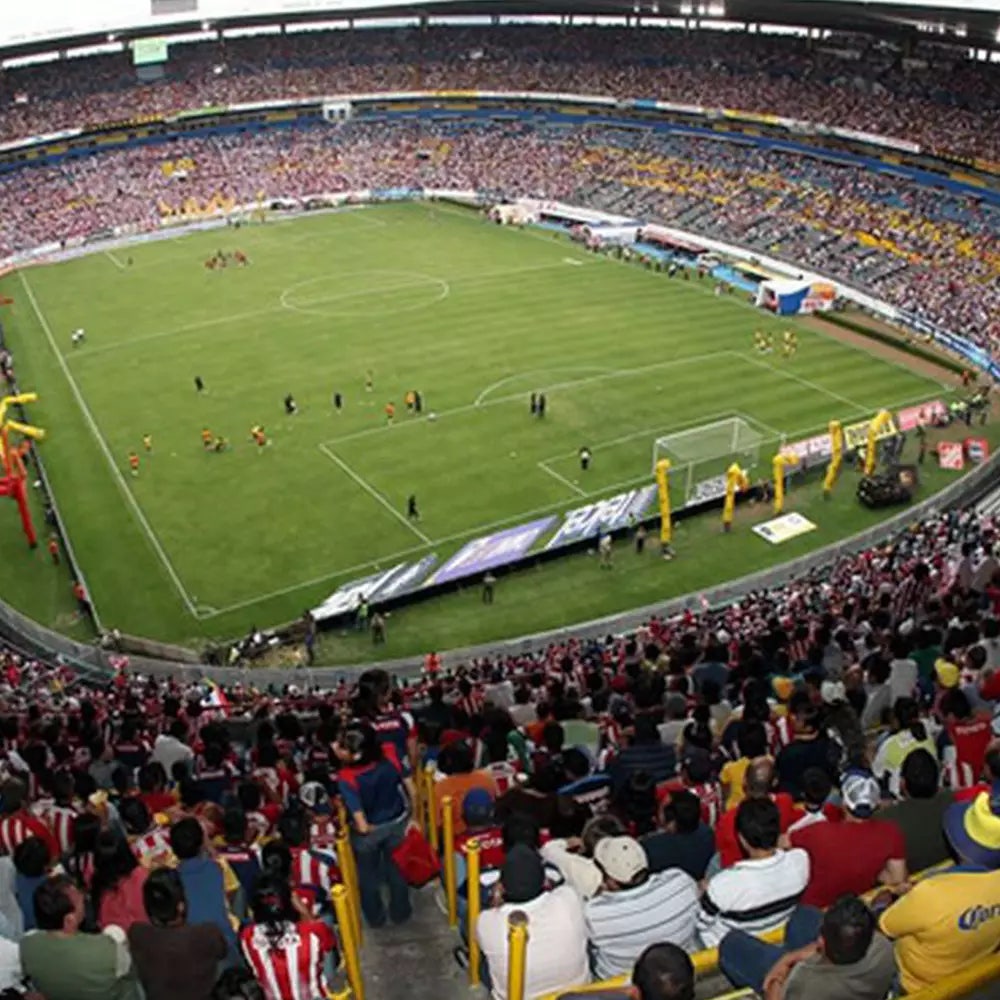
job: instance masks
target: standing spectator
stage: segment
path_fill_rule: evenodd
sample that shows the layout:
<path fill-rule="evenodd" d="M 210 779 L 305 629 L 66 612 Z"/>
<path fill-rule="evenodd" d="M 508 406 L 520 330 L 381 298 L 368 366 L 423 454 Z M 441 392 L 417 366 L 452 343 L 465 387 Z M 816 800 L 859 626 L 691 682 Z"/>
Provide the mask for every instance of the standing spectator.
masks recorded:
<path fill-rule="evenodd" d="M 906 993 L 914 993 L 941 980 L 996 951 L 1000 940 L 1000 872 L 1000 802 L 988 793 L 981 793 L 972 803 L 954 803 L 945 815 L 945 833 L 961 865 L 920 881 L 881 915 L 880 930 L 895 941 L 895 953 L 902 985 Z"/>
<path fill-rule="evenodd" d="M 395 924 L 409 920 L 412 911 L 408 887 L 391 854 L 402 842 L 409 817 L 409 803 L 402 776 L 402 770 L 391 743 L 380 744 L 374 729 L 367 724 L 353 723 L 339 735 L 336 750 L 341 766 L 338 777 L 340 791 L 351 819 L 353 844 L 358 868 L 362 912 L 371 927 L 380 927 L 386 923 L 386 911 L 382 896 L 382 885 L 387 885 L 389 893 L 389 917 Z"/>
<path fill-rule="evenodd" d="M 85 910 L 84 894 L 66 876 L 52 876 L 36 889 L 34 902 L 38 930 L 24 937 L 20 944 L 22 969 L 46 1000 L 138 1000 L 139 995 L 125 935 L 119 927 L 113 925 L 100 934 L 81 933 Z"/>
<path fill-rule="evenodd" d="M 134 963 L 147 1000 L 211 1000 L 219 964 L 227 955 L 226 941 L 216 926 L 210 923 L 187 924 L 187 904 L 181 879 L 176 871 L 164 867 L 151 873 L 143 885 L 144 908 L 149 922 L 134 922 L 129 930 L 128 938 Z"/>
<path fill-rule="evenodd" d="M 911 646 L 909 639 L 897 635 L 892 641 L 889 681 L 890 695 L 893 706 L 901 698 L 913 698 L 917 690 L 918 674 L 917 662 L 910 656 Z"/>
<path fill-rule="evenodd" d="M 229 909 L 227 891 L 237 892 L 238 882 L 229 891 L 223 870 L 217 861 L 205 852 L 205 839 L 203 827 L 197 819 L 189 817 L 180 820 L 171 828 L 171 847 L 178 860 L 178 869 L 186 897 L 188 921 L 192 923 L 212 923 L 219 929 L 227 943 L 231 962 L 236 958 L 236 936 Z"/>
<path fill-rule="evenodd" d="M 927 750 L 917 749 L 908 754 L 902 768 L 900 784 L 902 800 L 880 811 L 879 817 L 898 826 L 903 834 L 906 846 L 906 860 L 908 872 L 915 873 L 946 860 L 950 854 L 943 830 L 943 818 L 953 800 L 952 791 L 940 788 L 938 763 Z"/>
<path fill-rule="evenodd" d="M 58 854 L 58 845 L 48 827 L 29 810 L 27 802 L 27 786 L 20 780 L 12 779 L 5 782 L 0 789 L 2 800 L 0 804 L 0 854 L 13 855 L 17 847 L 29 837 L 37 837 L 43 841 L 53 857 Z"/>
<path fill-rule="evenodd" d="M 902 832 L 894 823 L 874 818 L 880 799 L 879 784 L 870 772 L 851 770 L 841 780 L 841 792 L 845 813 L 842 824 L 816 823 L 794 832 L 789 838 L 792 846 L 806 852 L 810 861 L 810 878 L 802 899 L 803 904 L 823 908 L 831 905 L 845 892 L 860 895 L 879 883 L 892 887 L 902 886 L 907 880 L 906 847 Z"/>
<path fill-rule="evenodd" d="M 844 895 L 825 913 L 806 907 L 796 909 L 787 926 L 783 946 L 767 944 L 739 930 L 728 933 L 719 948 L 719 968 L 736 988 L 749 987 L 768 1000 L 843 1000 L 846 996 L 856 1000 L 884 1000 L 895 976 L 895 966 L 891 944 L 876 929 L 876 921 L 868 907 L 856 896 Z"/>
<path fill-rule="evenodd" d="M 530 922 L 526 961 L 525 997 L 531 998 L 588 982 L 587 935 L 580 901 L 573 889 L 565 885 L 546 892 L 544 865 L 538 853 L 527 845 L 517 844 L 508 851 L 493 897 L 491 907 L 482 911 L 476 929 L 493 1000 L 506 1000 L 508 964 L 508 916 L 517 910 L 526 914 Z"/>
<path fill-rule="evenodd" d="M 946 744 L 943 754 L 944 767 L 948 783 L 952 789 L 967 788 L 977 784 L 983 775 L 986 753 L 993 739 L 990 716 L 982 714 L 974 714 L 968 698 L 962 690 L 950 689 L 942 696 L 939 708 L 945 724 L 942 742 Z"/>
<path fill-rule="evenodd" d="M 173 775 L 175 764 L 182 764 L 189 773 L 194 759 L 194 751 L 186 744 L 187 732 L 187 725 L 180 719 L 174 719 L 167 733 L 162 733 L 156 738 L 151 759 L 151 763 L 158 763 L 163 769 L 165 775 Z M 151 812 L 160 811 L 150 805 Z"/>
<path fill-rule="evenodd" d="M 137 859 L 124 837 L 108 830 L 101 833 L 96 844 L 94 874 L 91 887 L 94 909 L 97 915 L 98 924 L 102 929 L 116 924 L 127 933 L 133 923 L 146 921 L 143 888 L 148 870 L 139 866 Z"/>
<path fill-rule="evenodd" d="M 602 979 L 629 972 L 644 947 L 667 940 L 689 950 L 693 944 L 698 895 L 697 885 L 692 877 L 678 868 L 651 874 L 646 852 L 636 840 L 627 836 L 615 836 L 600 840 L 594 850 L 594 861 L 603 876 L 601 891 L 584 905 L 584 914 L 595 976 Z"/>
<path fill-rule="evenodd" d="M 326 924 L 313 918 L 305 907 L 296 901 L 287 882 L 266 874 L 259 881 L 251 903 L 252 921 L 241 930 L 240 939 L 243 954 L 263 989 L 266 1000 L 294 1000 L 329 996 L 327 971 L 332 970 L 336 943 L 332 932 Z"/>
<path fill-rule="evenodd" d="M 673 868 L 681 869 L 698 882 L 704 878 L 710 862 L 715 853 L 715 835 L 711 827 L 704 823 L 700 803 L 695 795 L 686 790 L 672 793 L 669 801 L 662 805 L 660 811 L 660 831 L 647 835 L 641 842 L 649 861 L 650 870 L 655 873 Z"/>
<path fill-rule="evenodd" d="M 27 932 L 35 929 L 34 893 L 38 886 L 46 880 L 52 858 L 45 843 L 39 837 L 29 837 L 18 846 L 14 853 L 13 861 L 15 869 L 15 894 L 21 913 L 23 931 Z"/>
<path fill-rule="evenodd" d="M 767 798 L 750 797 L 737 809 L 736 832 L 746 858 L 721 871 L 711 878 L 702 897 L 697 923 L 699 937 L 704 947 L 717 947 L 730 930 L 738 929 L 756 935 L 780 926 L 785 922 L 800 900 L 809 880 L 810 872 L 809 857 L 804 851 L 796 848 L 786 851 L 778 848 L 781 820 L 778 806 Z"/>

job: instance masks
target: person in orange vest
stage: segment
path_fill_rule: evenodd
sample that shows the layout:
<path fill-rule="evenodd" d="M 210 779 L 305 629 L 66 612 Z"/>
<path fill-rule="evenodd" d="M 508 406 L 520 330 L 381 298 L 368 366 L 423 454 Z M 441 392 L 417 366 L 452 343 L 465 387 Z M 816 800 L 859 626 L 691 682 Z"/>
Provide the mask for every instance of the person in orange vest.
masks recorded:
<path fill-rule="evenodd" d="M 138 454 L 133 451 L 129 451 L 128 460 L 132 476 L 137 477 L 139 473 L 139 466 L 140 462 Z"/>
<path fill-rule="evenodd" d="M 395 408 L 394 403 L 390 401 L 386 404 L 385 409 L 387 424 L 391 426 L 393 422 L 395 414 Z"/>
<path fill-rule="evenodd" d="M 206 427 L 201 431 L 201 437 L 203 444 L 203 448 L 208 449 L 212 448 L 214 437 L 210 429 Z"/>
<path fill-rule="evenodd" d="M 424 671 L 429 677 L 434 677 L 439 673 L 441 664 L 440 656 L 435 652 L 431 652 L 426 655 L 424 665 Z"/>
<path fill-rule="evenodd" d="M 88 614 L 90 610 L 86 591 L 80 580 L 74 580 L 73 585 L 73 595 L 77 602 L 79 612 L 82 616 Z"/>
<path fill-rule="evenodd" d="M 264 429 L 261 425 L 255 425 L 250 432 L 252 438 L 260 450 L 267 444 L 267 440 Z"/>
<path fill-rule="evenodd" d="M 410 390 L 405 394 L 405 404 L 408 411 L 414 411 L 415 405 L 416 395 L 414 391 Z"/>
<path fill-rule="evenodd" d="M 54 534 L 50 536 L 48 543 L 48 550 L 54 565 L 60 565 L 60 555 L 58 537 Z"/>

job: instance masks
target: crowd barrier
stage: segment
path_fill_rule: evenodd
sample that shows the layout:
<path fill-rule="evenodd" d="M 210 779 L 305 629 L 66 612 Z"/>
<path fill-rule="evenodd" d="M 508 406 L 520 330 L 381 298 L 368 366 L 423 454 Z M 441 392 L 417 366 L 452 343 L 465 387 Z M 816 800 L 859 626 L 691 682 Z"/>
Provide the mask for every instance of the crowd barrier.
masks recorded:
<path fill-rule="evenodd" d="M 342 801 L 338 800 L 338 830 L 335 841 L 336 861 L 341 874 L 341 882 L 331 888 L 330 896 L 335 912 L 341 949 L 341 961 L 346 980 L 346 989 L 329 993 L 328 1000 L 365 1000 L 365 991 L 361 967 L 360 950 L 362 939 L 362 926 L 360 908 L 360 888 L 356 861 L 351 843 L 346 814 Z"/>

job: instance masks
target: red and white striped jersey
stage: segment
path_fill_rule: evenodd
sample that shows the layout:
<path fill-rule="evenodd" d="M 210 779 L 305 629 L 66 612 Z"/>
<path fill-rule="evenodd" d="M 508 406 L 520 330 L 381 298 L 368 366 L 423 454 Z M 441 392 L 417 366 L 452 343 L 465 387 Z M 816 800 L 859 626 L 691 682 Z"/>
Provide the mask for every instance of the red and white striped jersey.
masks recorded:
<path fill-rule="evenodd" d="M 286 924 L 280 937 L 272 938 L 264 925 L 249 925 L 239 933 L 242 950 L 267 1000 L 314 1000 L 328 995 L 328 988 L 323 971 L 324 956 L 336 947 L 332 930 L 319 920 Z"/>
<path fill-rule="evenodd" d="M 26 810 L 22 810 L 14 814 L 3 817 L 0 821 L 0 854 L 11 855 L 22 842 L 32 837 L 38 837 L 46 843 L 53 855 L 57 853 L 58 846 L 51 832 L 44 822 L 32 815 Z"/>
<path fill-rule="evenodd" d="M 45 800 L 34 805 L 33 811 L 49 829 L 56 840 L 60 854 L 69 853 L 73 846 L 73 838 L 76 818 L 80 811 L 72 806 L 61 806 L 50 800 Z"/>
<path fill-rule="evenodd" d="M 167 830 L 159 827 L 155 827 L 149 832 L 131 839 L 130 846 L 138 862 L 143 868 L 150 869 L 155 867 L 172 866 L 176 860 L 171 847 Z"/>

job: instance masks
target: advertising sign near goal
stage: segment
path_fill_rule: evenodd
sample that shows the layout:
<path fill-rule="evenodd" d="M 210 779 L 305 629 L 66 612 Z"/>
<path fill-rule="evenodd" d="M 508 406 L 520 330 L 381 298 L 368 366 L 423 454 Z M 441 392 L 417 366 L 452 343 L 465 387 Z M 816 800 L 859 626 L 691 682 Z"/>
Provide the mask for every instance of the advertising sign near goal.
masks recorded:
<path fill-rule="evenodd" d="M 416 590 L 437 561 L 437 556 L 430 555 L 415 563 L 399 563 L 390 568 L 344 584 L 311 612 L 318 623 L 352 611 L 356 608 L 361 597 L 365 597 L 370 603 L 379 600 L 386 600 Z"/>
<path fill-rule="evenodd" d="M 602 531 L 613 531 L 628 525 L 631 519 L 638 521 L 644 518 L 656 499 L 657 489 L 655 483 L 611 497 L 568 512 L 564 516 L 563 523 L 544 548 L 550 550 L 583 539 L 596 536 Z"/>
<path fill-rule="evenodd" d="M 937 451 L 940 468 L 955 471 L 961 471 L 964 467 L 965 461 L 963 444 L 961 442 L 943 441 L 938 443 Z"/>
<path fill-rule="evenodd" d="M 792 512 L 752 527 L 753 532 L 772 544 L 780 544 L 798 536 L 815 530 L 817 526 L 802 515 Z"/>
<path fill-rule="evenodd" d="M 448 582 L 467 576 L 483 573 L 487 570 L 515 561 L 525 554 L 542 533 L 551 527 L 556 519 L 554 515 L 479 538 L 467 544 L 437 571 L 427 583 L 431 585 Z"/>

